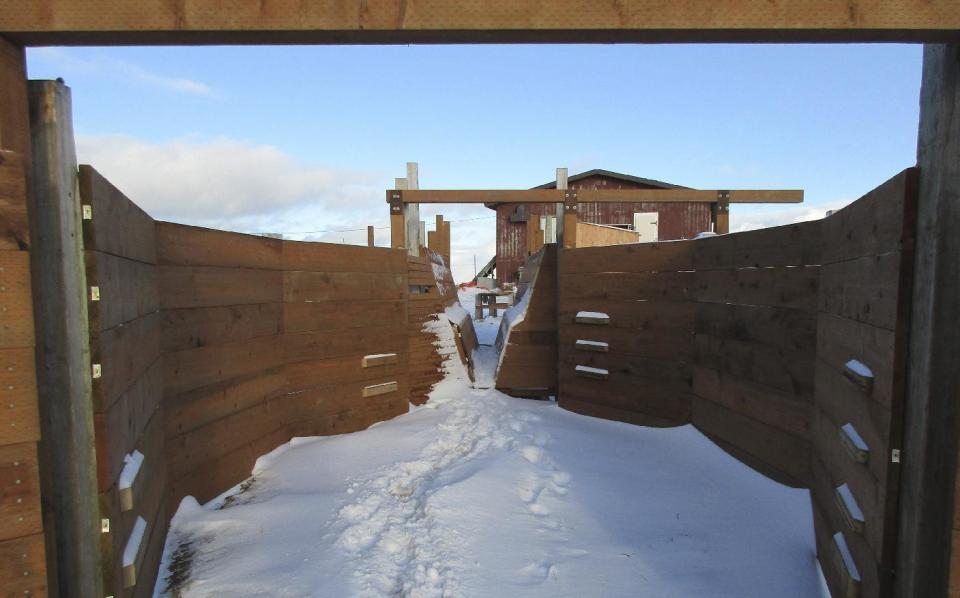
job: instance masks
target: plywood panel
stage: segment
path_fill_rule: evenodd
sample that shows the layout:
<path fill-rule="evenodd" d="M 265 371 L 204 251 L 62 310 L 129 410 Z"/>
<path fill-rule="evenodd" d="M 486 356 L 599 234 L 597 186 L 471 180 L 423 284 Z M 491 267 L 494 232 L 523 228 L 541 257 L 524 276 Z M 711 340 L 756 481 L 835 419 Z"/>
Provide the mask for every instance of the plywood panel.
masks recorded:
<path fill-rule="evenodd" d="M 0 251 L 0 313 L 4 316 L 0 320 L 0 348 L 26 347 L 35 345 L 30 269 L 30 257 L 27 251 Z"/>
<path fill-rule="evenodd" d="M 36 380 L 34 361 L 34 350 L 31 346 L 26 348 L 0 349 L 0 388 L 4 389 L 3 411 L 5 416 L 0 424 L 0 445 L 13 444 L 39 440 L 40 436 Z"/>
<path fill-rule="evenodd" d="M 13 151 L 0 149 L 0 228 L 0 251 L 24 249 L 29 246 L 29 227 L 27 217 L 26 182 L 25 163 L 21 155 Z M 4 69 L 0 67 L 0 77 L 4 77 Z M 12 85 L 10 91 L 14 91 L 17 87 Z M 7 92 L 2 84 L 0 88 Z M 0 105 L 9 105 L 1 102 Z"/>
<path fill-rule="evenodd" d="M 27 536 L 38 533 L 42 530 L 40 507 L 40 491 L 37 446 L 33 441 L 24 443 L 0 446 L 0 541 Z"/>
<path fill-rule="evenodd" d="M 44 548 L 44 538 L 42 533 L 37 533 L 32 535 L 0 541 L 0 578 L 3 582 L 3 589 L 6 596 L 45 596 L 47 587 L 46 578 L 46 562 Z"/>

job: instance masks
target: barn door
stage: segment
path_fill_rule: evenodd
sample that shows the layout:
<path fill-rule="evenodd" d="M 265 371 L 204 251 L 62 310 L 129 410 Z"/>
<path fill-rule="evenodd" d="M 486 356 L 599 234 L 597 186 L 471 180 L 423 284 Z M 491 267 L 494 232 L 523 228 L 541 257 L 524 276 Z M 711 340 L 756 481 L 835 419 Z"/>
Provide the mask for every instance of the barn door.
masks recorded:
<path fill-rule="evenodd" d="M 910 168 L 823 221 L 815 374 L 814 406 L 810 425 L 813 452 L 811 488 L 818 556 L 833 596 L 890 596 L 895 556 L 906 359 L 916 215 L 917 171 Z"/>
<path fill-rule="evenodd" d="M 659 214 L 656 212 L 642 212 L 633 214 L 633 222 L 634 230 L 639 233 L 639 242 L 650 242 L 658 240 L 658 220 Z"/>

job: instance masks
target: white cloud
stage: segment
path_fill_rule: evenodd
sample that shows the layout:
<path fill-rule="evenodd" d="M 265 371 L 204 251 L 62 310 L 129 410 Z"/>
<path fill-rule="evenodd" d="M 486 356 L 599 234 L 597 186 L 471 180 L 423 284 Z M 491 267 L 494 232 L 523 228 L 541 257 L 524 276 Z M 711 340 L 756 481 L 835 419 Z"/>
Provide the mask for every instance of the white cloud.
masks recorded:
<path fill-rule="evenodd" d="M 731 205 L 730 228 L 731 232 L 739 232 L 815 220 L 823 218 L 828 210 L 837 210 L 849 204 L 853 200 L 834 200 L 816 204 L 785 207 L 776 207 L 768 206 L 761 208 L 742 205 Z"/>
<path fill-rule="evenodd" d="M 127 135 L 78 136 L 77 149 L 79 162 L 90 164 L 155 218 L 200 222 L 233 222 L 234 226 L 248 227 L 268 224 L 288 226 L 293 230 L 327 229 L 331 223 L 358 223 L 347 208 L 383 197 L 384 184 L 370 173 L 352 172 L 300 162 L 275 147 L 221 137 L 207 140 L 188 138 L 153 144 Z M 316 222 L 291 221 L 296 214 L 283 213 L 310 207 L 321 214 L 331 210 L 338 212 L 334 218 L 327 214 L 322 227 Z"/>
<path fill-rule="evenodd" d="M 167 76 L 147 70 L 136 64 L 118 59 L 104 56 L 81 57 L 64 49 L 47 47 L 31 49 L 31 60 L 36 59 L 48 63 L 51 68 L 66 77 L 75 74 L 95 74 L 122 78 L 126 80 L 134 80 L 149 86 L 173 92 L 201 96 L 217 96 L 217 92 L 206 84 L 187 78 Z"/>

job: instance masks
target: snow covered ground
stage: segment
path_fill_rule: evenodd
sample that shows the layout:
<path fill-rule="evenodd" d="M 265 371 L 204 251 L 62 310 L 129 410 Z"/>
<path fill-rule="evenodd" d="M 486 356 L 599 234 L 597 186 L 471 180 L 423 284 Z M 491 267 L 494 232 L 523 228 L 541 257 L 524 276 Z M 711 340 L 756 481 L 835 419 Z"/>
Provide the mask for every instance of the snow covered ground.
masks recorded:
<path fill-rule="evenodd" d="M 425 406 L 361 432 L 330 437 L 295 439 L 258 460 L 251 480 L 203 507 L 186 498 L 173 520 L 164 562 L 173 565 L 176 589 L 165 592 L 169 580 L 159 579 L 156 594 L 192 596 L 473 597 L 576 596 L 810 597 L 823 592 L 816 563 L 808 492 L 780 486 L 734 460 L 691 427 L 651 429 L 581 416 L 560 409 L 555 403 L 513 399 L 488 388 L 473 388 L 458 360 L 445 363 L 446 376 Z M 491 342 L 496 330 L 494 321 L 476 323 L 481 342 Z M 450 354 L 449 325 L 433 324 Z"/>

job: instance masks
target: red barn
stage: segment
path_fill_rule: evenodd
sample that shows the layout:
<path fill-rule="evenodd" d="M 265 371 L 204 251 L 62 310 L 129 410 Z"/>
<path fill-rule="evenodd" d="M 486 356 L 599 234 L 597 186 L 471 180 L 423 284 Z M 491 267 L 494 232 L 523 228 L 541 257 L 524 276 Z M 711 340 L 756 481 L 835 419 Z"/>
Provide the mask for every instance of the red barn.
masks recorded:
<path fill-rule="evenodd" d="M 665 203 L 644 202 L 640 203 L 581 203 L 577 218 L 582 222 L 632 229 L 643 225 L 647 233 L 647 241 L 691 238 L 699 233 L 713 230 L 715 219 L 710 202 L 694 203 Z M 527 238 L 530 219 L 541 221 L 555 216 L 555 204 L 502 204 L 485 204 L 497 213 L 496 277 L 499 283 L 518 281 L 517 272 L 532 248 Z M 568 177 L 568 188 L 574 189 L 686 189 L 679 185 L 599 169 L 595 169 Z M 539 186 L 534 189 L 556 188 L 556 180 Z M 647 217 L 642 223 L 640 217 Z"/>

